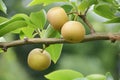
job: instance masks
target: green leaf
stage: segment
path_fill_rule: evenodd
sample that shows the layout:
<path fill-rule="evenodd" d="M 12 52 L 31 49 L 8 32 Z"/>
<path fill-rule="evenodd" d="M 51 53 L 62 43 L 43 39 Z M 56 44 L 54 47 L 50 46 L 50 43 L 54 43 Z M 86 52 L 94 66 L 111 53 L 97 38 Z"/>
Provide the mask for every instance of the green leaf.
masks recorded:
<path fill-rule="evenodd" d="M 116 17 L 118 18 L 114 18 L 107 21 L 104 23 L 120 23 L 120 17 Z"/>
<path fill-rule="evenodd" d="M 45 10 L 42 9 L 42 10 L 38 12 L 34 12 L 30 14 L 30 19 L 33 24 L 37 26 L 35 27 L 38 28 L 43 29 L 47 19 L 46 18 L 46 14 Z"/>
<path fill-rule="evenodd" d="M 44 38 L 56 37 L 57 34 L 59 38 L 60 36 L 59 32 L 54 29 L 52 29 L 54 28 L 50 25 L 49 24 L 47 28 L 41 36 L 43 38 Z"/>
<path fill-rule="evenodd" d="M 19 28 L 26 27 L 27 25 L 25 21 L 21 20 L 17 21 L 15 21 L 5 26 L 4 28 L 0 29 L 0 36 L 2 36 L 10 32 Z"/>
<path fill-rule="evenodd" d="M 15 15 L 10 19 L 4 22 L 0 23 L 0 36 L 2 36 L 17 29 L 19 29 L 25 27 L 26 27 L 31 24 L 30 21 L 29 17 L 25 14 L 17 14 Z"/>
<path fill-rule="evenodd" d="M 28 25 L 32 24 L 30 22 L 30 18 L 25 14 L 17 14 L 13 16 L 11 20 L 13 21 L 20 20 L 24 20 Z"/>
<path fill-rule="evenodd" d="M 0 0 L 0 10 L 4 12 L 6 14 L 7 13 L 7 9 L 6 6 L 2 0 Z"/>
<path fill-rule="evenodd" d="M 73 70 L 59 70 L 55 71 L 49 74 L 45 75 L 46 78 L 50 80 L 72 80 L 76 78 L 82 78 L 83 76 L 81 73 Z"/>
<path fill-rule="evenodd" d="M 24 39 L 25 33 L 24 35 L 23 31 L 20 31 L 19 36 L 21 40 Z"/>
<path fill-rule="evenodd" d="M 0 17 L 0 23 L 7 21 L 8 19 L 4 17 Z"/>
<path fill-rule="evenodd" d="M 28 4 L 28 6 L 32 6 L 40 4 L 44 3 L 43 4 L 45 5 L 56 2 L 66 1 L 68 0 L 33 0 L 32 2 Z"/>
<path fill-rule="evenodd" d="M 79 11 L 83 13 L 84 11 L 92 5 L 97 3 L 97 0 L 82 0 L 81 4 L 78 6 L 78 9 L 81 10 Z"/>
<path fill-rule="evenodd" d="M 73 7 L 71 5 L 67 4 L 63 5 L 60 7 L 64 8 L 65 12 L 68 13 L 72 10 Z"/>
<path fill-rule="evenodd" d="M 32 28 L 28 26 L 23 28 L 22 28 L 20 32 L 20 39 L 24 39 L 25 37 L 29 38 L 33 38 L 33 36 L 34 28 Z"/>
<path fill-rule="evenodd" d="M 116 10 L 114 6 L 108 3 L 102 2 L 94 6 L 94 12 L 101 16 L 106 18 L 111 19 L 117 17 L 114 15 L 116 12 Z"/>
<path fill-rule="evenodd" d="M 60 56 L 63 45 L 64 44 L 55 44 L 51 45 L 45 49 L 50 53 L 51 57 L 51 59 L 52 59 L 54 63 L 56 63 Z M 57 38 L 61 37 L 60 36 L 59 32 L 52 28 L 50 24 L 44 32 L 42 36 L 40 37 L 45 38 L 52 38 L 50 37 L 55 38 L 56 37 Z"/>
<path fill-rule="evenodd" d="M 52 45 L 51 45 L 45 49 L 50 53 L 52 61 L 55 63 L 56 63 L 60 56 L 62 50 L 63 44 L 54 44 Z"/>
<path fill-rule="evenodd" d="M 34 28 L 32 28 L 28 26 L 26 27 L 24 27 L 16 30 L 11 33 L 18 34 L 19 34 L 19 36 L 21 40 L 25 38 L 25 37 L 28 38 L 33 38 L 33 36 Z"/>
<path fill-rule="evenodd" d="M 19 20 L 23 20 L 20 18 L 13 18 L 4 22 L 0 23 L 0 30 L 9 24 L 13 22 Z"/>
<path fill-rule="evenodd" d="M 21 29 L 17 29 L 15 30 L 14 30 L 10 33 L 19 34 L 21 30 Z"/>
<path fill-rule="evenodd" d="M 4 27 L 13 22 L 21 20 L 20 21 L 22 20 L 29 24 L 28 22 L 30 22 L 27 15 L 23 14 L 17 14 L 15 15 L 10 19 L 2 23 L 0 23 L 0 29 L 4 28 Z"/>

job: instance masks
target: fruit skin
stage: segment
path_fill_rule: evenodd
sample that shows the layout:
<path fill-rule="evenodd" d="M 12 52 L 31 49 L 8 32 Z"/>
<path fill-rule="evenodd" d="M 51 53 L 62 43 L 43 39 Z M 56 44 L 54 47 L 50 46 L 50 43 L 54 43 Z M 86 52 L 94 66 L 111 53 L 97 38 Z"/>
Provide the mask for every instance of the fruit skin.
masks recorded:
<path fill-rule="evenodd" d="M 99 74 L 90 74 L 92 75 L 88 75 L 87 78 L 89 80 L 106 80 L 106 76 Z"/>
<path fill-rule="evenodd" d="M 67 22 L 63 25 L 63 26 L 61 30 L 61 33 L 64 39 L 69 42 L 73 42 L 73 43 L 82 41 L 84 38 L 85 33 L 85 29 L 81 23 L 77 21 L 69 21 Z"/>
<path fill-rule="evenodd" d="M 63 26 L 63 24 L 69 20 L 67 15 L 63 8 L 59 7 L 54 7 L 50 9 L 47 13 L 47 18 L 50 24 L 52 25 L 54 29 L 60 31 L 62 26 Z"/>
<path fill-rule="evenodd" d="M 51 58 L 48 52 L 44 50 L 44 52 L 42 49 L 36 48 L 31 51 L 30 52 L 28 55 L 28 59 L 27 60 L 29 67 L 35 70 L 40 71 L 47 69 L 50 65 L 51 63 Z"/>

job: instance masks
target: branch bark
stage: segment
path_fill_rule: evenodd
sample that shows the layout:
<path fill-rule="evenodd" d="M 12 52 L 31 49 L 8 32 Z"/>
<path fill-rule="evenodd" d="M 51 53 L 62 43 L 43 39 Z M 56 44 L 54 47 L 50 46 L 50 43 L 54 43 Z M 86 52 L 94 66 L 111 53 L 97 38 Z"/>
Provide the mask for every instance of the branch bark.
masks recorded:
<path fill-rule="evenodd" d="M 93 35 L 95 32 L 95 31 L 92 25 L 88 20 L 86 17 L 86 15 L 89 9 L 89 7 L 88 7 L 85 12 L 85 13 L 81 15 L 81 14 L 78 15 L 87 25 L 90 29 L 90 31 Z"/>
<path fill-rule="evenodd" d="M 67 43 L 71 44 L 63 39 L 57 38 L 43 38 L 45 39 L 38 38 L 34 38 L 32 39 L 27 39 L 21 40 L 17 40 L 10 42 L 0 42 L 0 49 L 1 47 L 4 51 L 5 50 L 10 47 L 20 46 L 20 45 L 35 44 L 58 44 Z M 115 40 L 120 40 L 120 33 L 118 34 L 90 34 L 85 36 L 84 40 L 79 43 L 85 42 L 99 40 L 109 40 L 113 42 L 117 41 Z"/>

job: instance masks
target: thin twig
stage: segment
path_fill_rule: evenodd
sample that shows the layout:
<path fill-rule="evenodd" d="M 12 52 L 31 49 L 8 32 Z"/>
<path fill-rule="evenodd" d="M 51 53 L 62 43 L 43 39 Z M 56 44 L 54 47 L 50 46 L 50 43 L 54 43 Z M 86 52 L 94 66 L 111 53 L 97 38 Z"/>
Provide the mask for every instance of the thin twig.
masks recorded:
<path fill-rule="evenodd" d="M 93 35 L 95 32 L 95 31 L 92 25 L 87 19 L 85 15 L 80 15 L 78 16 L 82 18 L 82 19 L 87 25 L 90 29 L 90 31 Z"/>
<path fill-rule="evenodd" d="M 89 9 L 89 6 L 84 13 L 85 17 Z"/>
<path fill-rule="evenodd" d="M 90 31 L 92 34 L 96 32 L 95 31 L 91 23 L 87 20 L 86 15 L 89 9 L 89 6 L 84 13 L 84 14 L 77 15 L 87 24 L 87 25 L 90 29 Z"/>

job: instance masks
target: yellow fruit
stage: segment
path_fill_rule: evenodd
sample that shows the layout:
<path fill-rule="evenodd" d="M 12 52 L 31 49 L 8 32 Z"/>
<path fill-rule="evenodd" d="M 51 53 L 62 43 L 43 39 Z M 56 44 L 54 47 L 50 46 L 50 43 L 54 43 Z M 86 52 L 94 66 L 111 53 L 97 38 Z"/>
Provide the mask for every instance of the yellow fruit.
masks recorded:
<path fill-rule="evenodd" d="M 59 31 L 60 31 L 62 26 L 63 26 L 64 23 L 68 21 L 68 17 L 66 13 L 63 8 L 59 7 L 53 7 L 55 8 L 51 8 L 47 13 L 47 18 L 49 22 L 53 27 L 55 29 Z"/>
<path fill-rule="evenodd" d="M 64 39 L 69 42 L 73 42 L 73 43 L 82 41 L 84 39 L 85 31 L 85 30 L 83 26 L 80 22 L 76 21 L 70 21 L 66 22 L 63 26 L 61 30 L 61 33 Z"/>
<path fill-rule="evenodd" d="M 44 50 L 44 52 L 42 49 L 36 48 L 34 49 L 29 53 L 27 61 L 30 68 L 35 69 L 33 70 L 41 71 L 46 69 L 50 66 L 51 62 L 51 58 L 48 52 Z"/>

